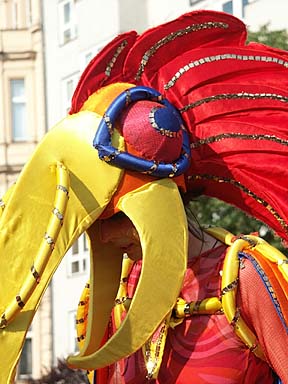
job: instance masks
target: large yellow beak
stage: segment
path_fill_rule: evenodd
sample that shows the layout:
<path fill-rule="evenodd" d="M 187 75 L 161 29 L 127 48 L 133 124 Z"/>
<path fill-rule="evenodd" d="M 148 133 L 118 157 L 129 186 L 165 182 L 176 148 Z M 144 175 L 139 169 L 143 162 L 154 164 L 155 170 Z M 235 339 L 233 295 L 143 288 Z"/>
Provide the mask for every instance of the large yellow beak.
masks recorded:
<path fill-rule="evenodd" d="M 68 361 L 71 366 L 87 369 L 96 369 L 110 364 L 136 351 L 146 342 L 165 317 L 170 314 L 177 300 L 186 267 L 187 242 L 187 226 L 182 201 L 176 185 L 172 180 L 166 179 L 149 183 L 121 197 L 117 205 L 132 221 L 139 233 L 143 252 L 143 268 L 136 292 L 125 320 L 113 337 L 101 347 L 102 340 L 112 311 L 119 286 L 122 261 L 122 251 L 110 245 L 100 243 L 97 219 L 105 209 L 120 183 L 123 171 L 100 160 L 97 152 L 91 144 L 101 118 L 96 113 L 84 111 L 66 118 L 49 132 L 23 170 L 16 185 L 4 197 L 5 206 L 0 219 L 0 278 L 1 284 L 0 307 L 0 339 L 1 367 L 0 384 L 13 383 L 15 371 L 27 331 L 46 288 L 62 258 L 74 242 L 86 230 L 91 242 L 91 289 L 87 331 L 85 342 L 79 355 L 70 357 Z M 113 145 L 121 150 L 125 148 L 123 140 L 116 132 L 113 136 Z"/>
<path fill-rule="evenodd" d="M 186 218 L 181 198 L 175 183 L 169 179 L 165 179 L 147 184 L 140 188 L 127 194 L 120 199 L 118 206 L 133 222 L 140 236 L 143 255 L 143 267 L 138 285 L 125 320 L 113 336 L 99 349 L 107 325 L 119 283 L 120 269 L 117 270 L 118 279 L 112 283 L 109 279 L 111 275 L 111 270 L 102 268 L 104 262 L 108 268 L 116 250 L 108 246 L 102 247 L 99 241 L 99 233 L 96 224 L 88 232 L 90 237 L 92 253 L 91 266 L 90 295 L 87 333 L 84 345 L 79 355 L 69 357 L 68 362 L 71 366 L 89 370 L 101 368 L 111 364 L 122 358 L 127 356 L 141 348 L 168 314 L 172 311 L 177 299 L 185 272 L 188 241 Z M 107 297 L 107 285 L 110 285 L 110 298 Z M 118 262 L 122 263 L 118 249 Z"/>
<path fill-rule="evenodd" d="M 1 284 L 0 307 L 0 344 L 1 366 L 0 383 L 12 383 L 15 373 L 15 369 L 27 331 L 44 292 L 53 274 L 62 258 L 73 243 L 99 216 L 103 211 L 118 187 L 123 171 L 115 167 L 111 167 L 98 158 L 98 154 L 91 144 L 101 117 L 91 112 L 82 112 L 78 114 L 67 117 L 49 132 L 39 146 L 31 159 L 24 168 L 15 186 L 9 190 L 3 200 L 5 205 L 0 207 L 1 214 L 0 221 L 0 278 Z M 124 148 L 124 144 L 119 136 L 116 147 Z"/>

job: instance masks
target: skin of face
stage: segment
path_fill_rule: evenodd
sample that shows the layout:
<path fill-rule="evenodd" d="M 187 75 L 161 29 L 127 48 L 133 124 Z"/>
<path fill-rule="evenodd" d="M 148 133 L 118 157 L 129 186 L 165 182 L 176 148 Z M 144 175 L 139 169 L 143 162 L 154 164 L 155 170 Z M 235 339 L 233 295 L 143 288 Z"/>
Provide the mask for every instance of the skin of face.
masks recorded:
<path fill-rule="evenodd" d="M 138 233 L 133 224 L 127 216 L 120 214 L 122 215 L 115 215 L 110 218 L 100 221 L 100 238 L 103 243 L 110 243 L 119 248 L 125 253 L 129 256 L 129 258 L 136 261 L 142 258 L 142 252 L 140 240 Z"/>

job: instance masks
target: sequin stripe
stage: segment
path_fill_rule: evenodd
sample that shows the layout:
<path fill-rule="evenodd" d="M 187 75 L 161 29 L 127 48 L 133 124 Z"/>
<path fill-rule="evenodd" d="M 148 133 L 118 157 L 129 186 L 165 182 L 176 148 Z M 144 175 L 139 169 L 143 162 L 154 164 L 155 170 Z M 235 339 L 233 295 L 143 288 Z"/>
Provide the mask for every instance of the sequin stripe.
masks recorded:
<path fill-rule="evenodd" d="M 144 54 L 141 60 L 135 79 L 138 80 L 140 79 L 149 60 L 157 51 L 160 48 L 170 42 L 175 40 L 176 38 L 181 37 L 188 34 L 193 32 L 197 32 L 202 30 L 215 28 L 228 29 L 229 25 L 227 23 L 211 21 L 212 22 L 207 22 L 195 24 L 190 25 L 183 29 L 178 30 L 167 35 L 161 39 L 148 49 Z"/>
<path fill-rule="evenodd" d="M 237 93 L 229 93 L 213 95 L 196 101 L 187 105 L 180 109 L 181 113 L 185 112 L 189 110 L 210 102 L 213 102 L 221 100 L 229 100 L 244 99 L 253 100 L 268 99 L 285 103 L 288 103 L 288 97 L 279 94 L 271 93 L 256 93 L 241 92 Z"/>
<path fill-rule="evenodd" d="M 288 233 L 288 225 L 285 221 L 275 209 L 266 201 L 258 196 L 242 184 L 240 182 L 233 179 L 220 177 L 213 175 L 205 174 L 201 174 L 203 175 L 192 175 L 188 176 L 188 181 L 207 180 L 219 183 L 225 183 L 230 184 L 239 189 L 255 200 L 268 210 L 278 222 L 285 232 Z"/>
<path fill-rule="evenodd" d="M 121 53 L 127 45 L 128 44 L 127 40 L 123 40 L 123 41 L 117 48 L 112 58 L 108 64 L 105 70 L 105 75 L 108 77 L 110 77 L 112 69 L 115 64 L 117 60 L 117 59 Z"/>
<path fill-rule="evenodd" d="M 190 70 L 198 67 L 205 64 L 217 61 L 226 60 L 252 61 L 267 63 L 273 63 L 281 65 L 288 69 L 288 62 L 282 59 L 275 57 L 270 56 L 250 55 L 244 55 L 229 53 L 224 53 L 226 54 L 221 54 L 209 56 L 204 57 L 197 60 L 192 61 L 180 68 L 170 80 L 164 85 L 164 89 L 167 90 L 175 85 L 175 84 L 179 78 Z"/>
<path fill-rule="evenodd" d="M 190 144 L 190 148 L 193 149 L 199 148 L 202 145 L 210 144 L 221 141 L 227 139 L 253 140 L 257 140 L 270 141 L 281 145 L 288 146 L 288 140 L 282 139 L 278 137 L 273 135 L 261 134 L 252 134 L 232 133 L 224 133 L 217 135 L 198 140 L 198 141 Z"/>
<path fill-rule="evenodd" d="M 285 320 L 284 316 L 282 312 L 281 307 L 273 288 L 269 280 L 269 279 L 264 270 L 255 258 L 248 254 L 244 252 L 239 252 L 239 255 L 238 253 L 240 259 L 248 259 L 252 264 L 258 274 L 265 285 L 271 299 L 284 327 L 285 327 L 287 334 L 288 332 L 288 325 Z"/>

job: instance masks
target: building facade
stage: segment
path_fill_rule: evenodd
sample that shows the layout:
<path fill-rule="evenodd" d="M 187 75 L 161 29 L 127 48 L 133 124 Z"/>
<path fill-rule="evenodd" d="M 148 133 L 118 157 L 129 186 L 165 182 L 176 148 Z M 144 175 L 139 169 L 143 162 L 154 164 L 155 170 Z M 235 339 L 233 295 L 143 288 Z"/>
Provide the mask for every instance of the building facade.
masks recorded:
<path fill-rule="evenodd" d="M 45 94 L 45 89 L 43 39 L 41 13 L 41 0 L 7 0 L 0 2 L 0 197 L 17 179 L 18 175 L 46 131 Z M 17 379 L 20 383 L 32 375 L 40 377 L 43 367 L 50 367 L 52 363 L 51 306 L 51 292 L 49 288 L 34 320 L 28 332 L 17 374 Z"/>
<path fill-rule="evenodd" d="M 257 30 L 261 25 L 268 24 L 271 30 L 288 28 L 286 15 L 288 9 L 287 0 L 256 0 L 133 0 L 109 0 L 103 1 L 89 0 L 0 0 L 0 176 L 0 197 L 15 181 L 20 171 L 43 135 L 68 113 L 72 95 L 82 72 L 88 63 L 103 46 L 119 33 L 130 30 L 136 30 L 140 33 L 147 28 L 169 21 L 188 11 L 200 9 L 208 9 L 228 12 L 242 19 L 250 29 Z M 27 377 L 37 378 L 47 369 L 69 354 L 77 352 L 75 325 L 75 318 L 78 301 L 85 284 L 89 278 L 89 253 L 85 237 L 83 235 L 64 257 L 46 293 L 28 334 L 18 371 L 18 382 L 24 382 Z"/>

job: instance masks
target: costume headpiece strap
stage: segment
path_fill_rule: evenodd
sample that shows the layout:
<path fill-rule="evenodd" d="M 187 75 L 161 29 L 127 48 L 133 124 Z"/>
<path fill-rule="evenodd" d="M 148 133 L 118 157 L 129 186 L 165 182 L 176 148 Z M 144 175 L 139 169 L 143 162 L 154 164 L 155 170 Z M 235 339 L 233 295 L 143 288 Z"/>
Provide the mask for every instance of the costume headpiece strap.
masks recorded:
<path fill-rule="evenodd" d="M 163 98 L 160 93 L 153 89 L 142 86 L 138 86 L 127 90 L 119 95 L 111 104 L 104 115 L 94 139 L 93 144 L 98 151 L 100 159 L 123 168 L 132 170 L 162 178 L 163 177 L 172 177 L 181 175 L 188 169 L 190 162 L 190 146 L 188 133 L 185 130 L 183 122 L 179 113 L 168 100 Z M 166 140 L 171 141 L 182 133 L 183 140 L 181 156 L 172 163 L 166 163 L 157 161 L 157 159 L 150 160 L 138 157 L 123 151 L 122 152 L 111 145 L 111 136 L 117 119 L 126 107 L 140 100 L 151 100 L 155 101 L 166 108 L 167 112 L 160 127 L 158 123 L 158 115 L 155 113 L 158 107 L 154 107 L 147 118 L 147 123 L 149 123 L 152 132 L 155 128 Z M 174 122 L 175 126 L 171 129 L 169 126 L 170 119 Z"/>

